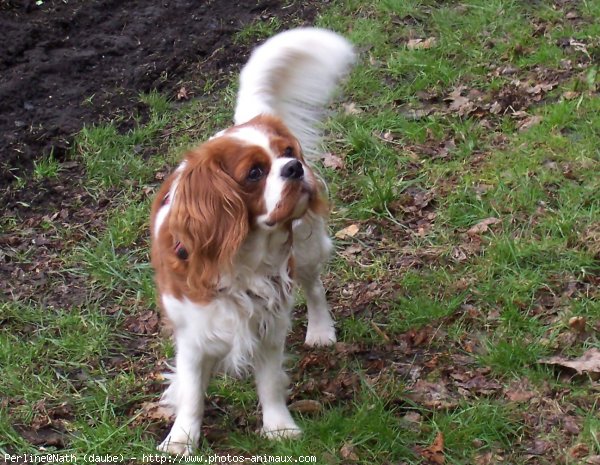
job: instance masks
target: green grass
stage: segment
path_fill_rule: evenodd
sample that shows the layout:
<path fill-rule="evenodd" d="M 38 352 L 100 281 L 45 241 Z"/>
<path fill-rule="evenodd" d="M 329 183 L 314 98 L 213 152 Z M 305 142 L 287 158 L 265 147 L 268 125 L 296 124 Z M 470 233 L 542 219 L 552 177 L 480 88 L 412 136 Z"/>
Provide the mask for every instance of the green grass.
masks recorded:
<path fill-rule="evenodd" d="M 33 175 L 34 179 L 39 180 L 46 178 L 55 178 L 58 176 L 60 169 L 60 165 L 54 157 L 52 152 L 48 157 L 42 158 L 39 160 L 34 161 L 34 166 Z"/>
<path fill-rule="evenodd" d="M 321 169 L 331 188 L 333 233 L 355 222 L 361 230 L 354 240 L 338 241 L 326 278 L 330 302 L 338 315 L 339 348 L 308 351 L 297 344 L 289 348 L 294 396 L 318 400 L 324 407 L 318 414 L 295 414 L 305 433 L 299 441 L 269 442 L 254 433 L 260 425 L 253 382 L 216 377 L 210 388 L 208 431 L 224 430 L 223 438 L 202 440 L 200 454 L 316 455 L 319 463 L 424 463 L 420 454 L 442 433 L 446 464 L 473 464 L 485 454 L 495 454 L 516 465 L 528 464 L 527 449 L 535 438 L 549 438 L 554 448 L 541 463 L 577 463 L 568 450 L 583 442 L 591 455 L 599 455 L 597 406 L 589 379 L 564 379 L 537 360 L 556 354 L 578 356 L 600 342 L 594 332 L 572 338 L 569 318 L 584 316 L 590 328 L 600 319 L 597 288 L 599 239 L 600 209 L 600 110 L 597 69 L 586 56 L 597 57 L 600 3 L 594 0 L 562 7 L 551 2 L 394 0 L 333 2 L 322 9 L 316 25 L 337 30 L 352 39 L 362 54 L 327 122 L 326 149 L 344 159 L 345 170 Z M 229 125 L 235 99 L 235 81 L 223 87 L 207 78 L 204 97 L 177 107 L 157 93 L 139 96 L 147 111 L 131 130 L 119 130 L 119 121 L 83 129 L 77 138 L 73 153 L 86 167 L 86 189 L 96 199 L 110 194 L 112 202 L 104 221 L 74 239 L 75 232 L 47 220 L 39 228 L 65 238 L 71 246 L 57 261 L 65 271 L 85 280 L 90 290 L 81 305 L 45 306 L 42 300 L 0 303 L 0 391 L 9 402 L 0 404 L 0 451 L 40 452 L 19 434 L 20 425 L 39 424 L 45 412 L 66 403 L 70 413 L 61 422 L 67 436 L 64 452 L 150 454 L 168 425 L 140 416 L 141 403 L 158 400 L 160 362 L 174 353 L 166 337 L 134 334 L 126 329 L 126 320 L 156 307 L 154 286 L 148 260 L 148 209 L 159 182 L 187 148 Z M 554 87 L 519 110 L 541 117 L 539 124 L 521 132 L 511 112 L 462 114 L 448 110 L 448 97 L 457 87 L 478 91 L 489 105 L 517 79 L 529 86 L 556 80 Z M 276 19 L 256 22 L 237 34 L 236 42 L 250 45 L 271 35 L 282 26 Z M 446 407 L 437 408 L 410 394 L 424 380 L 442 390 Z M 32 177 L 39 180 L 60 175 L 60 166 L 52 156 L 37 162 Z M 530 403 L 511 402 L 504 393 L 522 380 L 536 395 Z M 357 382 L 325 394 L 322 384 L 356 372 Z M 464 386 L 478 374 L 500 386 L 484 392 Z M 578 434 L 564 434 L 559 420 L 565 411 L 578 419 Z M 428 192 L 432 197 L 426 209 L 410 209 L 415 192 Z M 410 50 L 408 39 L 435 37 L 431 49 Z M 500 221 L 475 237 L 468 230 L 491 216 Z M 312 354 L 325 361 L 298 376 L 303 358 Z M 34 248 L 15 249 L 15 259 L 28 264 L 35 259 Z M 2 220 L 2 233 L 26 230 L 16 219 Z M 427 114 L 413 119 L 404 109 L 433 106 Z M 559 46 L 564 38 L 578 38 L 587 49 Z M 352 244 L 362 248 L 354 258 L 342 254 Z M 565 74 L 565 60 L 584 65 Z M 343 103 L 353 103 L 361 112 L 344 111 Z M 575 21 L 565 18 L 571 7 L 580 17 Z M 301 340 L 301 325 L 296 325 L 294 340 Z M 577 92 L 576 98 L 564 99 L 565 92 Z M 418 421 L 407 421 L 407 414 L 418 414 Z M 497 71 L 509 66 L 516 69 L 508 74 Z"/>

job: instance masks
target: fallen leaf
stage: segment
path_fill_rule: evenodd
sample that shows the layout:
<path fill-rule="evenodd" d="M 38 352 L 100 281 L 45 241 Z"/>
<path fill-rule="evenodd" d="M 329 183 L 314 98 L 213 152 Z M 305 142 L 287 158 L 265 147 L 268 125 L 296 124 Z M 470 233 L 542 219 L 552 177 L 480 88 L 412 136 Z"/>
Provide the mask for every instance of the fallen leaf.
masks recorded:
<path fill-rule="evenodd" d="M 67 433 L 58 430 L 51 426 L 47 426 L 42 428 L 30 430 L 20 426 L 21 425 L 15 425 L 15 429 L 26 441 L 35 446 L 54 447 L 60 449 L 65 447 L 67 442 Z"/>
<path fill-rule="evenodd" d="M 600 349 L 595 348 L 591 348 L 584 353 L 581 357 L 574 359 L 570 359 L 560 356 L 556 356 L 540 360 L 539 363 L 549 365 L 553 365 L 575 371 L 578 375 L 587 374 L 595 379 L 600 377 Z"/>
<path fill-rule="evenodd" d="M 140 410 L 138 411 L 138 415 L 135 419 L 136 424 L 145 422 L 150 421 L 155 421 L 169 423 L 174 419 L 174 414 L 172 410 L 168 407 L 158 402 L 149 401 L 151 402 L 144 402 L 141 406 Z"/>
<path fill-rule="evenodd" d="M 553 82 L 555 83 L 548 83 L 536 84 L 535 86 L 527 87 L 525 90 L 528 94 L 535 95 L 541 94 L 553 89 L 557 84 L 557 83 Z"/>
<path fill-rule="evenodd" d="M 346 443 L 341 447 L 340 452 L 340 456 L 344 459 L 349 460 L 355 462 L 359 460 L 355 447 L 352 444 Z"/>
<path fill-rule="evenodd" d="M 478 223 L 472 227 L 466 233 L 471 236 L 475 236 L 483 233 L 488 231 L 490 226 L 502 222 L 497 218 L 491 217 L 483 220 Z"/>
<path fill-rule="evenodd" d="M 417 446 L 417 451 L 421 457 L 423 457 L 427 462 L 431 464 L 440 465 L 444 464 L 445 460 L 444 452 L 444 437 L 442 432 L 438 432 L 434 440 L 430 446 L 424 448 Z"/>
<path fill-rule="evenodd" d="M 322 411 L 323 407 L 321 403 L 315 400 L 305 399 L 299 400 L 294 402 L 289 405 L 289 410 L 301 413 L 308 414 L 313 414 L 318 413 Z"/>
<path fill-rule="evenodd" d="M 497 101 L 495 101 L 490 107 L 490 113 L 495 114 L 500 114 L 503 110 L 503 106 Z"/>
<path fill-rule="evenodd" d="M 526 450 L 527 453 L 533 455 L 544 455 L 551 447 L 551 443 L 548 441 L 539 439 L 535 439 L 532 443 Z"/>
<path fill-rule="evenodd" d="M 452 259 L 458 262 L 460 262 L 464 261 L 468 259 L 468 257 L 465 252 L 462 248 L 457 246 L 458 247 L 454 247 L 451 253 L 451 255 Z"/>
<path fill-rule="evenodd" d="M 567 91 L 563 93 L 563 98 L 567 100 L 571 100 L 576 98 L 580 95 L 579 94 L 578 92 L 571 91 Z"/>
<path fill-rule="evenodd" d="M 403 416 L 403 420 L 409 423 L 419 423 L 419 425 L 422 421 L 422 417 L 419 413 L 414 411 L 410 411 Z"/>
<path fill-rule="evenodd" d="M 419 39 L 410 39 L 407 43 L 407 47 L 409 50 L 428 49 L 434 47 L 437 43 L 436 37 L 430 37 L 426 39 L 417 38 Z"/>
<path fill-rule="evenodd" d="M 590 456 L 586 459 L 585 463 L 589 465 L 600 465 L 600 455 L 593 455 L 595 456 Z"/>
<path fill-rule="evenodd" d="M 478 373 L 474 376 L 466 381 L 457 383 L 457 386 L 461 387 L 466 390 L 473 393 L 486 395 L 491 394 L 497 391 L 503 387 L 497 381 L 488 379 L 482 374 Z"/>
<path fill-rule="evenodd" d="M 471 112 L 474 108 L 473 103 L 469 97 L 461 95 L 464 90 L 464 86 L 459 86 L 453 90 L 445 100 L 451 102 L 448 109 L 451 111 L 460 113 L 458 115 L 465 115 Z"/>
<path fill-rule="evenodd" d="M 342 370 L 336 377 L 326 383 L 323 387 L 322 392 L 332 401 L 337 400 L 348 399 L 355 395 L 357 387 L 360 381 L 357 373 Z"/>
<path fill-rule="evenodd" d="M 583 458 L 583 457 L 588 455 L 589 453 L 589 447 L 588 445 L 583 443 L 579 443 L 572 447 L 569 451 L 569 453 L 572 457 L 577 458 Z"/>
<path fill-rule="evenodd" d="M 363 247 L 359 244 L 353 244 L 338 253 L 342 256 L 349 260 L 352 259 L 363 252 Z"/>
<path fill-rule="evenodd" d="M 577 418 L 572 416 L 566 415 L 562 420 L 565 431 L 573 435 L 577 435 L 580 433 L 581 429 L 577 422 Z"/>
<path fill-rule="evenodd" d="M 410 391 L 406 396 L 413 401 L 419 403 L 427 408 L 439 410 L 447 410 L 456 407 L 458 404 L 457 400 L 451 398 L 450 394 L 446 386 L 441 382 L 436 383 L 418 379 Z"/>
<path fill-rule="evenodd" d="M 489 451 L 484 453 L 476 455 L 474 461 L 476 465 L 500 465 L 504 463 L 504 457 L 496 453 Z"/>
<path fill-rule="evenodd" d="M 131 315 L 127 317 L 124 323 L 127 330 L 137 334 L 154 334 L 158 331 L 159 321 L 158 315 L 153 311 L 149 310 L 138 314 Z"/>
<path fill-rule="evenodd" d="M 537 393 L 526 388 L 526 385 L 519 383 L 515 383 L 515 388 L 510 388 L 505 391 L 505 395 L 507 399 L 513 402 L 527 402 L 536 396 Z"/>
<path fill-rule="evenodd" d="M 380 136 L 380 137 L 385 140 L 388 141 L 392 141 L 395 139 L 395 135 L 394 133 L 390 131 L 387 131 Z"/>
<path fill-rule="evenodd" d="M 342 240 L 353 237 L 357 234 L 360 229 L 360 228 L 357 224 L 353 224 L 335 233 L 335 237 Z"/>
<path fill-rule="evenodd" d="M 398 113 L 405 118 L 409 120 L 415 121 L 420 120 L 428 116 L 434 112 L 434 108 L 400 108 Z M 384 134 L 384 140 L 386 138 L 386 134 L 391 134 L 389 135 L 395 136 L 395 133 L 390 133 L 389 131 Z M 386 140 L 393 140 L 394 137 L 391 138 Z"/>
<path fill-rule="evenodd" d="M 344 112 L 345 114 L 350 115 L 356 115 L 362 113 L 363 111 L 362 109 L 358 108 L 354 102 L 349 102 L 351 103 L 345 103 L 343 104 Z"/>
<path fill-rule="evenodd" d="M 543 120 L 542 116 L 536 115 L 530 117 L 523 120 L 517 124 L 517 127 L 519 131 L 524 131 L 531 128 L 532 127 L 537 125 Z"/>
<path fill-rule="evenodd" d="M 178 92 L 176 97 L 178 101 L 179 100 L 187 100 L 189 97 L 187 91 L 188 90 L 184 87 L 181 87 Z"/>
<path fill-rule="evenodd" d="M 576 316 L 570 318 L 568 323 L 570 328 L 577 333 L 585 333 L 586 327 L 587 322 L 585 317 L 580 316 Z"/>
<path fill-rule="evenodd" d="M 338 156 L 332 154 L 328 152 L 323 155 L 323 165 L 328 168 L 331 168 L 336 170 L 343 169 L 345 165 L 343 159 Z"/>

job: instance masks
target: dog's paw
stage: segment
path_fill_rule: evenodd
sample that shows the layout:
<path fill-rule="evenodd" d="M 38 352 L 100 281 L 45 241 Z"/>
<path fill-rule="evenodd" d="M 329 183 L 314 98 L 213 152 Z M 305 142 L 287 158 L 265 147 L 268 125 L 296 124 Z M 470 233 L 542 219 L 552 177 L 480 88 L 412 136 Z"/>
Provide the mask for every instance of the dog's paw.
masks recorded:
<path fill-rule="evenodd" d="M 158 451 L 175 455 L 190 456 L 198 442 L 199 434 L 191 434 L 186 431 L 195 431 L 195 428 L 187 428 L 189 429 L 177 428 L 174 426 L 166 438 L 157 448 Z"/>
<path fill-rule="evenodd" d="M 262 434 L 269 439 L 276 440 L 291 438 L 297 438 L 302 435 L 302 431 L 297 425 L 294 424 L 290 425 L 286 425 L 281 427 L 275 428 L 262 428 Z"/>
<path fill-rule="evenodd" d="M 188 442 L 178 442 L 171 440 L 170 435 L 161 443 L 157 447 L 158 451 L 174 455 L 187 456 L 192 455 L 193 445 Z"/>
<path fill-rule="evenodd" d="M 335 344 L 337 340 L 336 339 L 335 329 L 332 324 L 331 326 L 315 327 L 308 327 L 305 340 L 305 345 L 313 347 L 320 346 L 327 346 Z"/>

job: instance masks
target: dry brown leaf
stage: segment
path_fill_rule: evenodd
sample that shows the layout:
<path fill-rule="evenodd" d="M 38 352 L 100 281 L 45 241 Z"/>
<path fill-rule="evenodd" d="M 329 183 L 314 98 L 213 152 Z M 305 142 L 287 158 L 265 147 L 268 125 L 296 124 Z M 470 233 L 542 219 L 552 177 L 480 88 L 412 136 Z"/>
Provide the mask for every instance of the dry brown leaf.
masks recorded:
<path fill-rule="evenodd" d="M 342 240 L 353 237 L 357 234 L 360 229 L 359 225 L 355 224 L 353 224 L 335 233 L 335 237 Z"/>
<path fill-rule="evenodd" d="M 595 456 L 591 456 L 587 457 L 585 463 L 589 465 L 600 465 L 600 455 L 593 455 Z"/>
<path fill-rule="evenodd" d="M 60 429 L 56 429 L 50 425 L 37 429 L 30 429 L 22 425 L 14 425 L 14 427 L 17 431 L 26 441 L 35 446 L 54 447 L 61 449 L 65 447 L 68 440 L 68 433 Z"/>
<path fill-rule="evenodd" d="M 174 415 L 171 409 L 163 405 L 159 402 L 144 402 L 142 405 L 138 415 L 135 420 L 136 424 L 139 422 L 141 423 L 147 421 L 170 422 L 174 419 Z"/>
<path fill-rule="evenodd" d="M 450 396 L 450 394 L 447 388 L 443 382 L 436 383 L 418 379 L 407 396 L 408 398 L 430 409 L 445 410 L 453 408 L 457 406 L 458 402 Z"/>
<path fill-rule="evenodd" d="M 569 453 L 572 457 L 577 458 L 583 458 L 583 457 L 588 455 L 589 453 L 589 448 L 588 444 L 580 443 L 570 448 Z"/>
<path fill-rule="evenodd" d="M 491 217 L 483 220 L 478 223 L 472 227 L 466 233 L 471 236 L 475 236 L 483 233 L 488 231 L 490 226 L 502 222 L 499 218 Z"/>
<path fill-rule="evenodd" d="M 351 103 L 345 103 L 343 104 L 344 112 L 345 114 L 350 115 L 356 115 L 362 113 L 363 111 L 362 109 L 358 108 L 354 102 L 349 102 Z"/>
<path fill-rule="evenodd" d="M 525 90 L 528 94 L 535 95 L 536 95 L 547 92 L 552 89 L 558 84 L 555 82 L 551 83 L 545 83 L 537 84 L 534 86 L 527 87 Z"/>
<path fill-rule="evenodd" d="M 313 414 L 318 413 L 322 411 L 323 407 L 321 403 L 315 400 L 305 399 L 299 400 L 294 402 L 289 405 L 289 410 L 301 413 L 308 414 Z"/>
<path fill-rule="evenodd" d="M 521 387 L 517 387 L 514 389 L 509 389 L 505 391 L 505 395 L 510 401 L 515 402 L 527 402 L 536 396 L 536 392 L 528 390 L 522 389 Z"/>
<path fill-rule="evenodd" d="M 562 368 L 566 368 L 570 370 L 574 370 L 578 375 L 587 374 L 595 378 L 600 377 L 600 350 L 596 348 L 591 348 L 584 353 L 581 357 L 574 359 L 570 359 L 560 356 L 556 356 L 540 360 L 539 363 L 550 365 L 554 365 Z"/>
<path fill-rule="evenodd" d="M 394 133 L 390 131 L 386 131 L 381 137 L 385 140 L 388 141 L 392 141 L 396 138 L 395 133 Z"/>
<path fill-rule="evenodd" d="M 455 383 L 460 387 L 472 393 L 487 395 L 491 394 L 501 389 L 502 387 L 497 381 L 488 379 L 483 375 L 479 373 L 463 382 Z"/>
<path fill-rule="evenodd" d="M 576 316 L 570 318 L 568 323 L 570 328 L 577 333 L 585 333 L 587 322 L 585 317 L 580 316 Z"/>
<path fill-rule="evenodd" d="M 363 253 L 363 247 L 359 244 L 353 244 L 351 245 L 340 252 L 340 255 L 348 259 L 352 258 Z"/>
<path fill-rule="evenodd" d="M 179 100 L 187 100 L 189 97 L 187 91 L 188 90 L 184 87 L 181 87 L 178 92 L 176 97 L 178 101 Z"/>
<path fill-rule="evenodd" d="M 436 37 L 430 37 L 426 39 L 417 38 L 419 39 L 410 39 L 407 43 L 407 47 L 409 50 L 428 49 L 434 47 L 437 43 Z"/>
<path fill-rule="evenodd" d="M 323 155 L 323 164 L 325 167 L 337 170 L 339 169 L 343 169 L 345 165 L 343 159 L 338 156 L 332 154 L 328 152 Z"/>
<path fill-rule="evenodd" d="M 466 114 L 473 110 L 473 104 L 469 97 L 463 96 L 461 95 L 465 87 L 463 86 L 459 86 L 452 91 L 449 96 L 446 100 L 451 102 L 449 106 L 449 111 L 455 111 L 462 115 Z"/>
<path fill-rule="evenodd" d="M 428 463 L 436 465 L 442 465 L 445 463 L 444 448 L 444 437 L 442 432 L 438 432 L 438 433 L 431 445 L 425 448 L 417 447 L 417 451 L 421 457 L 423 457 Z"/>
<path fill-rule="evenodd" d="M 578 435 L 580 433 L 581 429 L 579 425 L 576 417 L 568 415 L 567 415 L 562 418 L 562 421 L 564 430 L 570 434 L 574 435 Z"/>
<path fill-rule="evenodd" d="M 576 98 L 580 95 L 578 92 L 571 91 L 567 91 L 563 93 L 563 98 L 567 100 L 572 100 Z"/>
<path fill-rule="evenodd" d="M 490 107 L 490 113 L 495 114 L 500 114 L 503 110 L 503 106 L 497 101 L 495 101 Z"/>
<path fill-rule="evenodd" d="M 151 310 L 138 314 L 131 315 L 127 317 L 124 323 L 127 330 L 137 334 L 153 334 L 157 332 L 159 324 L 159 319 L 157 314 Z"/>
<path fill-rule="evenodd" d="M 404 421 L 408 422 L 409 423 L 416 423 L 420 424 L 422 421 L 422 417 L 418 412 L 412 411 L 410 411 L 407 413 L 402 417 Z"/>
<path fill-rule="evenodd" d="M 543 455 L 551 449 L 551 443 L 548 441 L 539 439 L 535 439 L 531 444 L 526 450 L 527 453 L 533 455 Z"/>
<path fill-rule="evenodd" d="M 506 462 L 504 462 L 504 457 L 492 451 L 489 451 L 484 453 L 476 455 L 474 459 L 475 465 L 501 465 Z"/>
<path fill-rule="evenodd" d="M 523 120 L 517 124 L 517 127 L 519 131 L 524 131 L 531 128 L 532 127 L 537 125 L 543 120 L 542 116 L 536 115 L 527 118 Z"/>
<path fill-rule="evenodd" d="M 356 449 L 352 444 L 346 443 L 341 447 L 340 452 L 340 456 L 344 459 L 356 462 L 360 459 L 356 452 Z"/>

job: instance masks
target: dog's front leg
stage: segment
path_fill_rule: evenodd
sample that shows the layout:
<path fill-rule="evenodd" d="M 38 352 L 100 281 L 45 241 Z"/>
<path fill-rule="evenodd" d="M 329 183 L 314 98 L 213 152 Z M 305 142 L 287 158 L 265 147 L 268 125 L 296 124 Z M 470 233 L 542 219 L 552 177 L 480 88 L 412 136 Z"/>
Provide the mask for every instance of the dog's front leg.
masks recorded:
<path fill-rule="evenodd" d="M 262 408 L 263 418 L 263 424 L 262 433 L 269 438 L 275 438 L 296 437 L 300 435 L 301 431 L 294 421 L 286 405 L 288 382 L 288 378 L 283 368 L 285 336 L 280 344 L 273 345 L 264 343 L 254 361 L 254 369 L 259 400 Z"/>
<path fill-rule="evenodd" d="M 334 322 L 328 307 L 325 294 L 325 290 L 318 274 L 314 274 L 310 276 L 304 276 L 299 279 L 301 285 L 304 290 L 306 299 L 308 314 L 308 320 L 307 331 L 305 339 L 305 344 L 309 346 L 324 346 L 334 344 L 336 341 Z"/>
<path fill-rule="evenodd" d="M 294 256 L 296 260 L 296 278 L 305 293 L 308 316 L 308 323 L 305 344 L 309 346 L 324 346 L 334 344 L 336 340 L 334 322 L 326 300 L 326 293 L 320 278 L 322 268 L 332 249 L 332 245 L 326 231 L 324 221 L 319 218 L 305 219 L 296 225 L 294 231 Z"/>
<path fill-rule="evenodd" d="M 168 389 L 175 389 L 171 394 L 175 397 L 167 400 L 175 406 L 176 418 L 170 432 L 164 441 L 158 446 L 158 450 L 172 454 L 189 455 L 198 444 L 204 409 L 204 398 L 216 360 L 212 357 L 202 353 L 201 349 L 189 339 L 191 335 L 183 334 L 176 337 L 177 352 L 174 385 Z"/>

